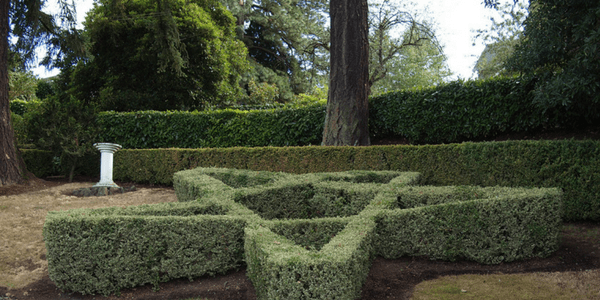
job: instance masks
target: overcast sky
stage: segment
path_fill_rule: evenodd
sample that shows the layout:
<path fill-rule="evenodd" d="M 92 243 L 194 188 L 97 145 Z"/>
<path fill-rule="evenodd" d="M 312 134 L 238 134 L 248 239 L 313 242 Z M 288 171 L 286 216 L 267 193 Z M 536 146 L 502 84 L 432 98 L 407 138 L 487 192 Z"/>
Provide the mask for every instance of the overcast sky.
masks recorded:
<path fill-rule="evenodd" d="M 490 18 L 495 11 L 484 7 L 483 0 L 414 0 L 421 11 L 426 8 L 436 24 L 435 29 L 439 40 L 444 47 L 444 51 L 448 58 L 448 64 L 453 73 L 455 74 L 454 79 L 459 78 L 468 79 L 474 76 L 472 69 L 484 46 L 479 42 L 473 47 L 474 30 L 483 29 L 490 27 Z M 83 21 L 88 10 L 92 8 L 93 0 L 75 0 L 79 22 Z M 34 73 L 41 77 L 48 77 L 57 74 L 59 70 L 46 71 L 44 67 L 34 68 Z M 54 2 L 53 0 L 47 2 Z"/>

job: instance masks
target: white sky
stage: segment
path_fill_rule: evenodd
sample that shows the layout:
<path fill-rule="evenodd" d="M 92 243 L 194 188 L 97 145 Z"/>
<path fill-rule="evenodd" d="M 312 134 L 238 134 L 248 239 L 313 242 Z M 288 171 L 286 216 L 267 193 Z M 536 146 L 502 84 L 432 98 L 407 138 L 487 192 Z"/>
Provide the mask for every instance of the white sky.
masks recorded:
<path fill-rule="evenodd" d="M 489 28 L 491 23 L 490 18 L 494 13 L 492 9 L 484 8 L 483 0 L 415 0 L 420 10 L 427 8 L 436 25 L 435 29 L 439 41 L 444 47 L 444 51 L 448 59 L 448 64 L 454 75 L 453 79 L 460 78 L 467 79 L 475 76 L 472 71 L 476 61 L 485 46 L 479 42 L 473 47 L 474 30 Z M 88 10 L 92 8 L 93 4 L 93 0 L 75 0 L 77 12 L 77 19 L 79 22 L 83 21 Z M 41 78 L 57 75 L 58 70 L 47 71 L 44 67 L 39 67 L 32 71 Z M 49 4 L 55 1 L 49 0 Z M 42 53 L 39 57 L 43 57 Z"/>

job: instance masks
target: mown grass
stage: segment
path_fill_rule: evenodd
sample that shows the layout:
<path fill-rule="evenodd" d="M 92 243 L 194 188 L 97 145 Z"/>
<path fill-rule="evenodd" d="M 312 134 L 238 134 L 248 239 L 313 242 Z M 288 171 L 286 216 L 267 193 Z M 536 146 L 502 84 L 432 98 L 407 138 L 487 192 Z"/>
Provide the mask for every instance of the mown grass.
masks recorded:
<path fill-rule="evenodd" d="M 462 299 L 496 299 L 500 300 L 509 299 L 517 300 L 534 299 L 552 299 L 556 300 L 569 299 L 600 299 L 600 270 L 587 270 L 589 271 L 578 272 L 514 274 L 472 275 L 447 276 L 432 280 L 423 282 L 417 285 L 412 296 L 412 300 L 424 300 L 443 299 L 447 300 Z"/>

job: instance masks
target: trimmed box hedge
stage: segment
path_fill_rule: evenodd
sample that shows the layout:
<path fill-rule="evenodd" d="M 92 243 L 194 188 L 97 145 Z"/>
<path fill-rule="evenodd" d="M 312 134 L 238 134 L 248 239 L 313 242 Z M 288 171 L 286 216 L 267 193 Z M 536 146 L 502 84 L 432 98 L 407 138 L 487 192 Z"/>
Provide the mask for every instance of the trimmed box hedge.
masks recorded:
<path fill-rule="evenodd" d="M 401 189 L 392 193 L 387 193 L 389 208 L 377 215 L 377 253 L 385 258 L 397 258 L 403 256 L 427 256 L 431 258 L 447 260 L 465 259 L 487 264 L 494 264 L 536 257 L 546 257 L 558 249 L 560 228 L 562 223 L 560 216 L 562 207 L 561 193 L 558 189 L 518 188 L 443 187 L 422 186 Z"/>
<path fill-rule="evenodd" d="M 273 147 L 251 148 L 195 149 L 180 149 L 120 150 L 114 154 L 114 179 L 118 181 L 172 185 L 175 172 L 201 167 L 216 167 L 292 173 L 335 172 L 351 170 L 376 170 L 409 171 L 422 173 L 422 184 L 441 186 L 461 185 L 523 187 L 555 187 L 563 190 L 563 221 L 600 221 L 600 141 L 561 140 L 557 141 L 514 141 L 415 146 L 328 147 Z M 21 150 L 27 165 L 35 167 L 32 171 L 39 177 L 47 176 L 52 164 L 52 156 L 36 150 Z M 99 154 L 93 159 L 87 159 L 85 175 L 95 176 L 99 174 Z"/>
<path fill-rule="evenodd" d="M 119 207 L 99 209 L 79 209 L 49 212 L 43 229 L 44 240 L 46 244 L 49 276 L 58 288 L 88 294 L 100 294 L 107 295 L 118 292 L 122 289 L 150 283 L 155 285 L 176 278 L 186 277 L 190 279 L 198 276 L 219 274 L 240 266 L 243 261 L 243 238 L 246 222 L 243 218 L 227 215 L 227 208 L 214 203 L 202 204 L 192 203 L 170 203 L 123 208 Z"/>
<path fill-rule="evenodd" d="M 557 248 L 561 209 L 561 192 L 556 189 L 457 187 L 418 186 L 421 174 L 390 171 L 354 171 L 295 175 L 291 174 L 215 168 L 199 168 L 177 173 L 174 180 L 176 192 L 182 202 L 125 208 L 81 209 L 49 213 L 44 228 L 44 237 L 47 246 L 50 278 L 62 289 L 84 293 L 116 294 L 120 289 L 148 283 L 156 284 L 175 278 L 186 277 L 190 279 L 206 274 L 213 275 L 237 267 L 245 260 L 249 277 L 255 286 L 259 299 L 357 299 L 375 254 L 393 258 L 405 255 L 425 255 L 433 259 L 469 259 L 484 263 L 497 263 L 548 255 Z"/>

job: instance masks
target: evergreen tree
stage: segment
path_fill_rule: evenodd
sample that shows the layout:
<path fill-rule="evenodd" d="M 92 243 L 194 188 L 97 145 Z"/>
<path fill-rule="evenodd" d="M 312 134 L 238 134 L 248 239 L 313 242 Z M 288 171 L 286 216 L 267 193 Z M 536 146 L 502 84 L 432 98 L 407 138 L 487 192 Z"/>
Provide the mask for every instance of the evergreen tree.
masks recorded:
<path fill-rule="evenodd" d="M 237 37 L 246 44 L 250 54 L 251 64 L 254 69 L 245 76 L 243 84 L 248 85 L 250 81 L 263 82 L 277 85 L 280 92 L 280 101 L 290 101 L 295 94 L 310 92 L 318 79 L 329 67 L 328 53 L 329 47 L 329 36 L 327 23 L 328 11 L 328 1 L 324 0 L 260 0 L 221 0 L 237 19 Z"/>
<path fill-rule="evenodd" d="M 152 0 L 120 0 L 118 7 L 108 0 L 102 1 L 89 12 L 85 25 L 91 43 L 89 61 L 82 63 L 73 71 L 73 95 L 88 102 L 98 103 L 105 110 L 130 111 L 137 110 L 202 109 L 209 106 L 220 106 L 234 103 L 242 94 L 238 83 L 242 73 L 247 69 L 246 50 L 243 44 L 235 39 L 235 23 L 230 13 L 217 1 L 196 1 L 174 0 L 156 2 Z"/>

